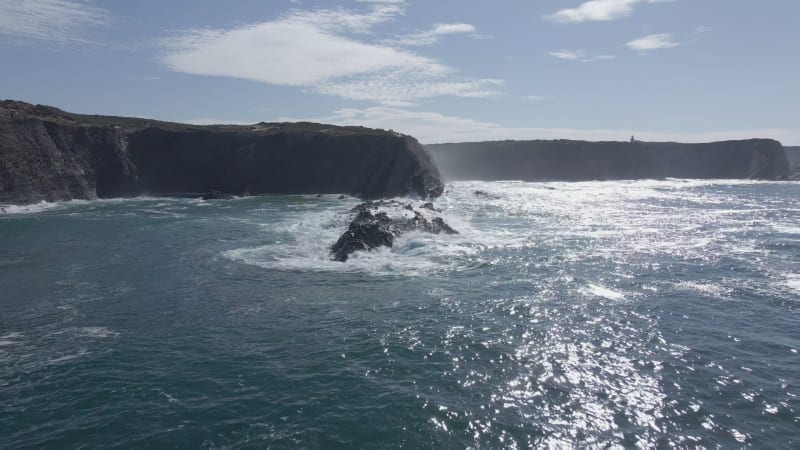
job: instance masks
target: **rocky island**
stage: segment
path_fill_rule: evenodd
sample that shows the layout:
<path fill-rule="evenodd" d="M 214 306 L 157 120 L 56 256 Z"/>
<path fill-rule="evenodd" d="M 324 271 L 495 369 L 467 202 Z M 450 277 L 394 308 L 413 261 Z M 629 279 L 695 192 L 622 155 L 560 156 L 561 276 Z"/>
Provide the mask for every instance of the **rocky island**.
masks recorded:
<path fill-rule="evenodd" d="M 72 114 L 56 108 L 15 101 L 1 101 L 0 106 L 0 203 L 24 204 L 32 202 L 153 195 L 204 194 L 215 199 L 232 195 L 341 193 L 371 199 L 409 195 L 436 197 L 442 193 L 443 185 L 438 171 L 427 152 L 414 138 L 394 132 L 357 127 L 341 127 L 311 123 L 260 123 L 249 126 L 218 125 L 199 126 L 133 118 Z"/>
<path fill-rule="evenodd" d="M 773 180 L 786 179 L 789 171 L 787 156 L 779 142 L 769 139 L 751 139 L 697 144 L 642 142 L 593 142 L 569 140 L 501 141 L 428 145 L 428 149 L 445 177 L 451 180 L 515 180 L 530 181 L 553 180 L 572 181 L 597 180 L 686 178 L 709 179 L 760 179 Z"/>
<path fill-rule="evenodd" d="M 395 201 L 379 201 L 360 204 L 351 210 L 353 217 L 347 229 L 331 247 L 331 256 L 335 261 L 346 262 L 352 253 L 359 251 L 368 251 L 383 247 L 393 247 L 395 238 L 412 231 L 416 231 L 437 234 L 458 234 L 458 232 L 444 222 L 443 218 L 437 215 L 440 211 L 431 203 L 425 203 L 415 208 L 411 203 L 402 203 Z"/>

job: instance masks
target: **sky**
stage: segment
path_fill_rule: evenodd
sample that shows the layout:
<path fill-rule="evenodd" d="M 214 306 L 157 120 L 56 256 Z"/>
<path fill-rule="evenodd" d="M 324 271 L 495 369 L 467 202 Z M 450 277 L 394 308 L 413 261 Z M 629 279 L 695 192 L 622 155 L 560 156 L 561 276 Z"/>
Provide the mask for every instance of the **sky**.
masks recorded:
<path fill-rule="evenodd" d="M 628 140 L 632 134 L 641 140 L 697 142 L 757 137 L 778 139 L 786 145 L 800 145 L 800 1 L 796 0 L 310 0 L 0 0 L 0 98 L 52 105 L 72 112 L 145 117 L 189 123 L 247 123 L 302 120 L 390 129 L 409 134 L 426 143 L 513 139 L 551 139 Z"/>

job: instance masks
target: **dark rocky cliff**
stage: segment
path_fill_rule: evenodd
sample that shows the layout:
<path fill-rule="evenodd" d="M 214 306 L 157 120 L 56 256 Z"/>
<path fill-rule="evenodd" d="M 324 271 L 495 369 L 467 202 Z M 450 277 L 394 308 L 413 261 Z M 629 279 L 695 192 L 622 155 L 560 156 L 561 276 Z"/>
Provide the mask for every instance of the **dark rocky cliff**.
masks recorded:
<path fill-rule="evenodd" d="M 563 140 L 543 141 L 502 141 L 432 145 L 426 146 L 445 177 L 451 180 L 589 180 L 683 178 L 736 179 L 748 178 L 763 179 L 785 179 L 788 174 L 788 164 L 785 152 L 779 142 L 767 138 L 697 144 L 635 142 L 594 142 Z"/>
<path fill-rule="evenodd" d="M 790 169 L 790 178 L 794 180 L 800 180 L 800 147 L 784 147 L 789 163 Z"/>
<path fill-rule="evenodd" d="M 276 194 L 345 193 L 371 199 L 415 194 L 423 198 L 441 195 L 442 185 L 438 171 L 425 149 L 413 138 L 395 133 L 358 127 L 340 127 L 308 123 L 261 123 L 250 126 L 195 126 L 142 119 L 71 114 L 55 108 L 12 101 L 0 102 L 0 203 L 24 203 L 82 198 L 132 196 L 146 194 L 201 193 L 216 190 L 225 194 Z"/>

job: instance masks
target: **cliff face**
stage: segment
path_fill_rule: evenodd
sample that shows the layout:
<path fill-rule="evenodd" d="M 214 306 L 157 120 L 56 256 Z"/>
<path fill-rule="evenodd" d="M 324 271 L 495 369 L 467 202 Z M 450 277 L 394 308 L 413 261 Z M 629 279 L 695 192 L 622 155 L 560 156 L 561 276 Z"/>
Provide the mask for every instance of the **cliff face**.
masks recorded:
<path fill-rule="evenodd" d="M 452 180 L 567 180 L 646 179 L 670 178 L 731 179 L 751 178 L 760 179 L 785 179 L 788 174 L 788 162 L 780 142 L 767 139 L 692 144 L 636 142 L 595 142 L 560 140 L 550 141 L 504 141 L 430 145 L 425 147 L 430 151 L 445 177 Z"/>
<path fill-rule="evenodd" d="M 800 147 L 784 147 L 790 166 L 800 166 Z"/>
<path fill-rule="evenodd" d="M 795 180 L 800 180 L 800 147 L 784 147 L 789 163 L 790 169 L 790 179 Z"/>
<path fill-rule="evenodd" d="M 440 196 L 443 188 L 439 173 L 425 149 L 409 136 L 358 127 L 339 127 L 306 123 L 257 124 L 252 126 L 194 126 L 153 121 L 144 119 L 76 115 L 48 107 L 6 101 L 0 103 L 0 203 L 14 203 L 153 194 L 201 193 L 216 190 L 226 194 L 268 194 L 345 193 L 368 198 L 392 197 L 413 194 L 422 197 Z"/>

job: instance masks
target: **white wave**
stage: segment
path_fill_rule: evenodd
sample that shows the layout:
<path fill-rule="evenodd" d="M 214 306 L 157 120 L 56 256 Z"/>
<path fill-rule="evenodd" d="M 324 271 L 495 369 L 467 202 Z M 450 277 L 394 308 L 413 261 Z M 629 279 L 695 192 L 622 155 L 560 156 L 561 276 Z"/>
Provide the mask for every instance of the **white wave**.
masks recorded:
<path fill-rule="evenodd" d="M 83 201 L 59 202 L 50 202 L 42 201 L 38 203 L 23 205 L 15 205 L 11 204 L 5 205 L 0 205 L 0 216 L 5 214 L 10 215 L 35 214 L 61 207 L 67 204 L 75 204 L 78 202 L 85 202 Z"/>
<path fill-rule="evenodd" d="M 787 276 L 786 281 L 786 285 L 793 290 L 800 292 L 800 274 L 791 274 Z"/>
<path fill-rule="evenodd" d="M 381 248 L 365 252 L 357 252 L 351 255 L 347 262 L 338 262 L 331 259 L 330 248 L 349 225 L 350 214 L 343 210 L 341 202 L 312 208 L 307 205 L 297 205 L 297 210 L 281 222 L 258 224 L 262 229 L 273 236 L 272 242 L 257 247 L 233 249 L 222 253 L 226 258 L 248 264 L 271 269 L 297 271 L 338 272 L 364 273 L 378 275 L 404 275 L 411 276 L 431 274 L 464 269 L 478 264 L 473 259 L 482 248 L 471 240 L 468 225 L 463 221 L 444 215 L 444 220 L 461 233 L 457 235 L 433 234 L 413 232 L 397 237 L 392 248 Z M 405 215 L 414 216 L 411 212 L 396 208 L 379 208 L 393 216 Z M 419 210 L 424 215 L 430 215 L 429 211 Z M 345 207 L 356 202 L 347 201 Z"/>
<path fill-rule="evenodd" d="M 729 296 L 732 292 L 731 288 L 718 284 L 713 283 L 693 282 L 684 281 L 673 284 L 675 289 L 693 292 L 717 298 L 724 298 Z"/>
<path fill-rule="evenodd" d="M 24 336 L 22 333 L 16 332 L 12 332 L 4 335 L 0 336 L 0 347 L 16 345 L 20 343 L 18 340 Z"/>
<path fill-rule="evenodd" d="M 69 327 L 71 328 L 62 329 L 48 334 L 48 336 L 69 335 L 74 337 L 95 338 L 101 339 L 117 337 L 119 333 L 106 327 Z"/>
<path fill-rule="evenodd" d="M 83 327 L 76 329 L 76 334 L 84 337 L 97 338 L 109 338 L 118 336 L 118 333 L 106 327 Z"/>
<path fill-rule="evenodd" d="M 769 225 L 776 231 L 780 233 L 787 234 L 800 235 L 800 225 L 779 223 L 773 223 Z"/>
<path fill-rule="evenodd" d="M 19 332 L 11 332 L 1 336 L 0 335 L 0 339 L 16 339 L 20 338 L 24 336 L 25 335 Z"/>
<path fill-rule="evenodd" d="M 593 284 L 591 283 L 581 289 L 582 293 L 594 296 L 605 298 L 611 300 L 624 300 L 625 296 L 623 293 L 610 289 L 604 286 L 597 284 Z"/>
<path fill-rule="evenodd" d="M 146 202 L 159 201 L 163 203 L 156 206 L 167 206 L 176 202 L 182 202 L 186 199 L 163 197 L 158 197 L 138 196 L 140 197 L 124 198 L 96 199 L 77 199 L 53 202 L 42 201 L 35 203 L 21 205 L 9 204 L 0 204 L 0 215 L 16 215 L 35 214 L 55 210 L 59 210 L 83 206 L 87 206 L 109 204 L 116 204 L 130 202 Z"/>
<path fill-rule="evenodd" d="M 513 181 L 490 182 L 476 181 L 457 182 L 448 185 L 446 194 L 435 201 L 444 220 L 461 234 L 452 236 L 412 233 L 398 238 L 393 248 L 355 254 L 345 263 L 330 261 L 329 248 L 347 227 L 348 216 L 343 209 L 357 205 L 357 199 L 338 201 L 307 198 L 290 205 L 259 205 L 260 209 L 250 209 L 253 221 L 267 237 L 263 245 L 229 250 L 223 256 L 236 261 L 277 270 L 356 272 L 376 274 L 416 275 L 464 270 L 494 261 L 500 264 L 518 264 L 504 259 L 520 257 L 498 254 L 495 249 L 540 249 L 558 252 L 562 263 L 579 265 L 582 261 L 603 259 L 627 266 L 634 259 L 647 261 L 662 257 L 713 262 L 722 255 L 750 264 L 765 255 L 761 241 L 755 238 L 731 239 L 737 235 L 770 226 L 754 222 L 754 212 L 782 210 L 746 196 L 741 198 L 729 190 L 714 187 L 757 185 L 765 182 L 745 180 L 640 180 L 635 181 L 549 182 L 532 183 Z M 619 300 L 621 293 L 589 290 L 586 294 Z M 684 289 L 704 290 L 715 296 L 724 292 L 711 292 L 711 286 L 683 286 Z M 489 195 L 476 194 L 479 190 Z M 276 216 L 283 220 L 275 223 Z"/>
<path fill-rule="evenodd" d="M 80 349 L 78 352 L 70 354 L 64 355 L 49 359 L 48 361 L 44 363 L 45 366 L 54 365 L 73 360 L 81 357 L 91 353 L 86 349 Z"/>
<path fill-rule="evenodd" d="M 235 249 L 222 253 L 225 257 L 248 264 L 271 269 L 296 271 L 337 272 L 364 273 L 378 275 L 400 275 L 417 276 L 467 268 L 459 265 L 459 259 L 466 255 L 477 253 L 477 250 L 466 245 L 459 245 L 450 235 L 426 235 L 422 233 L 409 233 L 396 239 L 393 248 L 381 248 L 364 252 L 357 252 L 351 255 L 346 263 L 331 260 L 330 246 L 339 236 L 307 242 L 277 243 L 254 248 Z M 337 230 L 337 235 L 343 230 Z"/>

